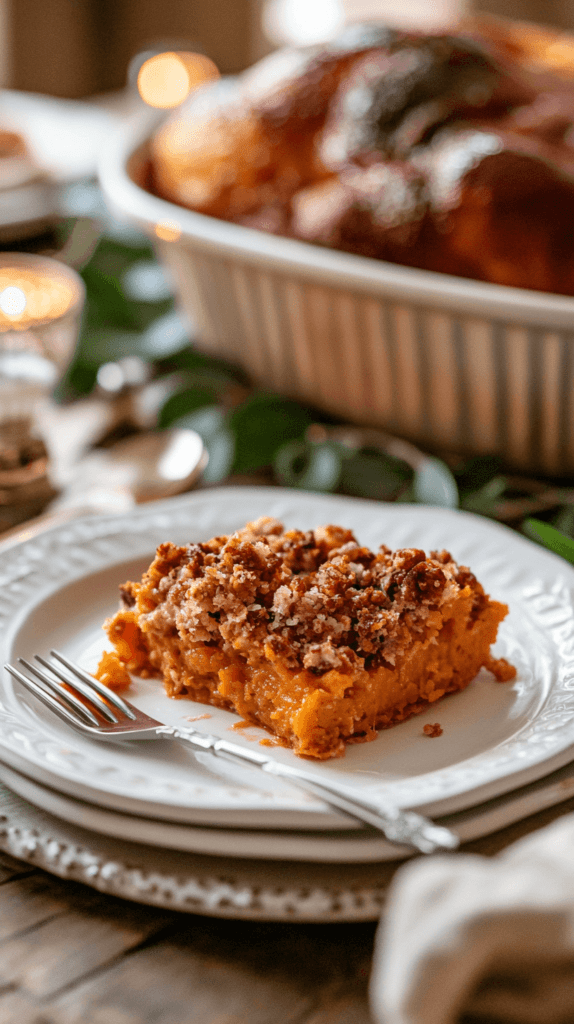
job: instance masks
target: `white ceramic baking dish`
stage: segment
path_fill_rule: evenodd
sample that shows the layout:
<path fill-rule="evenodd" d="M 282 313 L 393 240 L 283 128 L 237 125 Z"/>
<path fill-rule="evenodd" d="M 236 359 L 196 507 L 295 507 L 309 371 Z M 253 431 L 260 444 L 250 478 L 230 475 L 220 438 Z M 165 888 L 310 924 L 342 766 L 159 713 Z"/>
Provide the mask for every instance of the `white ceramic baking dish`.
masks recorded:
<path fill-rule="evenodd" d="M 411 439 L 425 447 L 473 453 L 499 453 L 515 468 L 558 475 L 574 472 L 574 299 L 478 282 L 399 266 L 287 239 L 201 215 L 157 198 L 138 185 L 146 159 L 146 142 L 158 121 L 156 112 L 110 140 L 101 162 L 100 176 L 103 190 L 114 212 L 147 231 L 174 277 L 182 306 L 197 326 L 197 338 L 204 351 L 242 365 L 257 383 L 354 422 L 380 426 Z"/>

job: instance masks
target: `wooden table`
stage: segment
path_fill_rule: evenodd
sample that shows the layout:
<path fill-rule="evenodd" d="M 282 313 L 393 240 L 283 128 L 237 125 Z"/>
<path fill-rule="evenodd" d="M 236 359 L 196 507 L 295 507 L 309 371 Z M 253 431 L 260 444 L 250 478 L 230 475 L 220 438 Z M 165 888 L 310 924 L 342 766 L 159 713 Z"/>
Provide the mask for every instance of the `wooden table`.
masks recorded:
<path fill-rule="evenodd" d="M 63 881 L 0 852 L 0 1024 L 369 1024 L 367 985 L 376 924 L 325 925 L 247 922 L 173 913 L 104 896 L 80 884 Z M 522 836 L 574 809 L 574 798 L 564 803 L 464 848 L 491 856 Z"/>

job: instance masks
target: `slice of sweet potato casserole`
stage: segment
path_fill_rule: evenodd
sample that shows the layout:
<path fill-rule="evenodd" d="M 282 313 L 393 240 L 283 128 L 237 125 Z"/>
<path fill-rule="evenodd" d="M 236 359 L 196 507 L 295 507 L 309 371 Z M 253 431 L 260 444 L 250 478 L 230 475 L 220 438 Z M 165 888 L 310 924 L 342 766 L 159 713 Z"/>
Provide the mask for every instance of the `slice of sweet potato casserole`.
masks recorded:
<path fill-rule="evenodd" d="M 276 520 L 264 517 L 231 535 L 182 546 L 164 542 L 140 582 L 126 582 L 121 588 L 122 609 L 104 625 L 116 651 L 104 655 L 97 674 L 106 683 L 125 682 L 126 672 L 163 678 L 167 693 L 231 710 L 272 733 L 276 740 L 301 755 L 323 759 L 344 754 L 346 743 L 374 740 L 378 730 L 408 718 L 445 694 L 464 689 L 484 665 L 500 680 L 511 678 L 515 669 L 502 659 L 494 660 L 489 652 L 508 606 L 490 599 L 469 569 L 456 564 L 447 551 L 426 553 L 417 549 L 390 550 L 382 545 L 376 553 L 360 546 L 350 530 L 331 525 L 308 531 L 287 530 Z"/>

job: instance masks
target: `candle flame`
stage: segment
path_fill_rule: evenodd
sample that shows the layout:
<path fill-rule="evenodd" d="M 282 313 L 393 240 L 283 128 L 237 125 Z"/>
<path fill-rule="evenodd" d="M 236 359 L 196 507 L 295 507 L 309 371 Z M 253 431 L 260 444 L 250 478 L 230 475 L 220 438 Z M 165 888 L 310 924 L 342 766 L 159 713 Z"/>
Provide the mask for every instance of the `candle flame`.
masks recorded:
<path fill-rule="evenodd" d="M 59 318 L 67 312 L 77 299 L 77 294 L 72 285 L 56 271 L 48 272 L 41 268 L 35 269 L 13 266 L 0 267 L 0 331 L 8 329 L 24 330 L 36 324 Z"/>
<path fill-rule="evenodd" d="M 202 54 L 165 52 L 152 57 L 145 61 L 138 73 L 137 85 L 141 97 L 149 105 L 156 108 L 167 109 L 180 105 L 192 91 L 204 83 L 219 77 L 218 69 L 212 61 Z"/>
<path fill-rule="evenodd" d="M 25 309 L 27 304 L 27 298 L 25 293 L 20 287 L 14 286 L 7 286 L 0 294 L 0 309 L 9 317 L 17 318 L 21 316 Z"/>

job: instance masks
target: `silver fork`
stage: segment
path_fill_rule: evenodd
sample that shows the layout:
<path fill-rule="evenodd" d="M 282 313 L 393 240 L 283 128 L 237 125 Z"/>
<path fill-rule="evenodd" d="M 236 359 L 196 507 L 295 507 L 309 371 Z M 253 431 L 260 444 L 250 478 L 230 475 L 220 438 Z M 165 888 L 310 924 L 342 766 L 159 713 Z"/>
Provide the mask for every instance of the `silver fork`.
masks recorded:
<path fill-rule="evenodd" d="M 416 812 L 403 810 L 391 804 L 363 798 L 349 787 L 321 778 L 302 767 L 282 764 L 255 750 L 248 750 L 238 745 L 189 727 L 175 727 L 163 724 L 145 714 L 60 653 L 52 649 L 50 661 L 36 655 L 35 660 L 41 668 L 21 658 L 17 659 L 27 674 L 9 663 L 4 666 L 11 675 L 68 724 L 97 740 L 121 740 L 162 738 L 182 740 L 198 751 L 208 752 L 236 763 L 249 764 L 267 773 L 285 779 L 348 815 L 381 831 L 390 842 L 426 853 L 458 848 L 459 838 L 447 828 L 437 825 Z"/>

